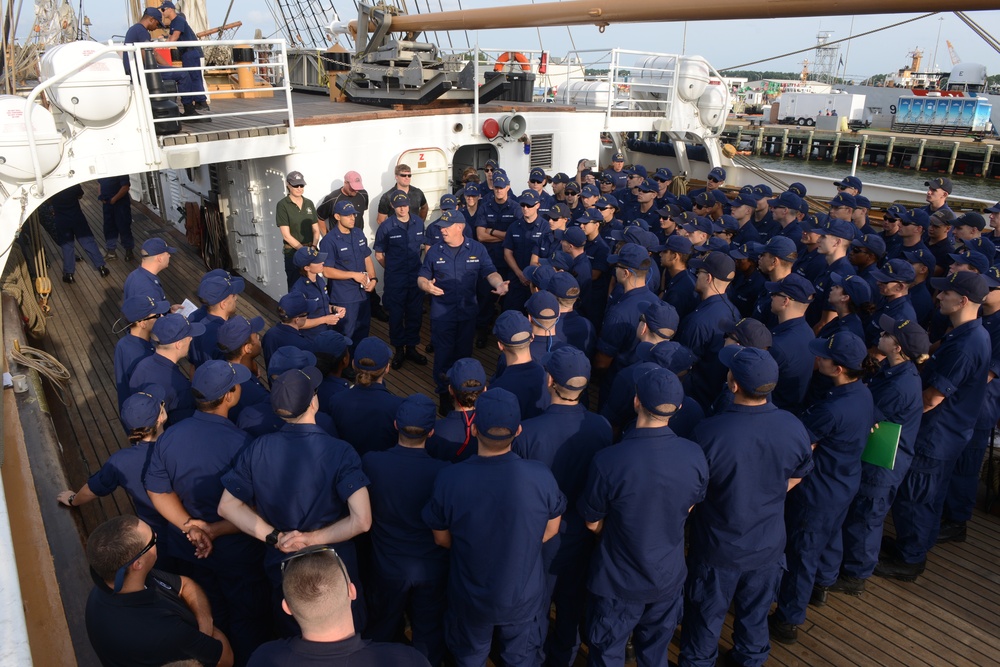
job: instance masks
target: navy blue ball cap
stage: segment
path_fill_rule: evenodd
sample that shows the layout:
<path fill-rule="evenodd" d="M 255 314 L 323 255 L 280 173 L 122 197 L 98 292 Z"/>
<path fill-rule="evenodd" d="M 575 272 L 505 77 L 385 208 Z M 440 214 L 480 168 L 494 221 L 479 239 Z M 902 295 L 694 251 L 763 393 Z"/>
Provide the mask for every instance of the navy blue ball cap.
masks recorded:
<path fill-rule="evenodd" d="M 272 353 L 268 365 L 268 377 L 274 378 L 285 373 L 289 370 L 306 368 L 311 366 L 315 366 L 317 360 L 313 352 L 290 345 L 280 347 Z"/>
<path fill-rule="evenodd" d="M 246 366 L 221 360 L 210 360 L 200 365 L 196 369 L 192 378 L 192 388 L 199 400 L 208 401 L 214 401 L 222 397 L 234 387 L 245 382 L 251 378 L 251 372 Z"/>
<path fill-rule="evenodd" d="M 152 7 L 148 7 L 144 10 L 143 15 L 145 17 L 150 17 L 155 20 L 162 26 L 163 17 L 161 12 L 159 9 Z"/>
<path fill-rule="evenodd" d="M 484 168 L 497 169 L 499 168 L 498 160 L 490 158 L 486 161 L 483 166 Z"/>
<path fill-rule="evenodd" d="M 988 270 L 990 265 L 987 257 L 979 252 L 968 250 L 964 250 L 956 253 L 949 253 L 949 257 L 952 259 L 953 263 L 962 264 L 966 265 L 975 269 L 978 273 L 983 274 Z"/>
<path fill-rule="evenodd" d="M 964 247 L 962 252 L 973 252 L 981 254 L 986 257 L 988 264 L 992 264 L 996 258 L 997 248 L 990 238 L 981 236 L 976 238 L 961 241 Z"/>
<path fill-rule="evenodd" d="M 797 252 L 797 248 L 793 240 L 784 236 L 776 236 L 769 239 L 765 245 L 763 251 L 785 261 L 794 262 Z"/>
<path fill-rule="evenodd" d="M 521 417 L 519 404 L 515 395 L 503 388 L 492 388 L 482 393 L 477 399 L 475 406 L 476 410 L 475 421 L 478 437 L 490 440 L 501 440 L 515 436 L 520 425 Z"/>
<path fill-rule="evenodd" d="M 377 372 L 383 370 L 389 365 L 392 355 L 391 348 L 381 339 L 373 336 L 369 336 L 361 340 L 355 348 L 353 364 L 355 369 L 368 372 Z"/>
<path fill-rule="evenodd" d="M 786 191 L 784 192 L 776 198 L 768 200 L 768 205 L 771 207 L 784 207 L 798 211 L 802 201 L 800 197 L 794 193 Z"/>
<path fill-rule="evenodd" d="M 1000 213 L 1000 200 L 997 203 L 990 207 L 984 209 L 984 212 L 989 213 Z"/>
<path fill-rule="evenodd" d="M 131 395 L 124 401 L 121 411 L 121 419 L 127 430 L 145 429 L 154 427 L 159 417 L 161 408 L 165 400 L 165 391 L 160 385 L 148 384 L 139 391 Z"/>
<path fill-rule="evenodd" d="M 773 342 L 772 334 L 764 324 L 755 318 L 744 318 L 723 328 L 724 334 L 734 340 L 743 347 L 752 347 L 764 350 L 770 348 Z"/>
<path fill-rule="evenodd" d="M 984 276 L 970 271 L 958 271 L 950 275 L 930 279 L 931 287 L 939 291 L 953 291 L 968 298 L 973 303 L 981 304 L 985 299 L 990 289 Z"/>
<path fill-rule="evenodd" d="M 612 157 L 612 162 L 624 162 L 625 158 L 624 154 L 621 152 L 616 152 Z"/>
<path fill-rule="evenodd" d="M 636 396 L 644 409 L 657 416 L 668 417 L 676 413 L 683 403 L 684 393 L 681 383 L 676 374 L 664 368 L 658 368 L 649 371 L 636 379 Z"/>
<path fill-rule="evenodd" d="M 924 182 L 924 186 L 930 189 L 942 189 L 948 193 L 951 194 L 953 190 L 953 183 L 948 177 L 938 177 Z"/>
<path fill-rule="evenodd" d="M 662 218 L 666 218 L 670 219 L 675 218 L 682 213 L 680 207 L 675 204 L 668 204 L 657 210 L 657 214 Z"/>
<path fill-rule="evenodd" d="M 727 175 L 725 169 L 719 167 L 715 167 L 709 171 L 708 176 L 709 179 L 714 179 L 721 182 L 725 181 Z"/>
<path fill-rule="evenodd" d="M 523 274 L 533 285 L 541 290 L 547 289 L 549 283 L 556 272 L 550 265 L 530 265 L 523 269 Z"/>
<path fill-rule="evenodd" d="M 868 198 L 860 195 L 856 195 L 855 198 L 856 208 L 862 208 L 868 210 L 872 208 L 871 202 Z"/>
<path fill-rule="evenodd" d="M 592 207 L 584 210 L 584 212 L 574 220 L 581 225 L 593 223 L 596 224 L 601 224 L 604 220 L 603 216 L 598 209 Z"/>
<path fill-rule="evenodd" d="M 714 195 L 706 191 L 707 192 L 702 192 L 695 196 L 692 201 L 695 206 L 711 208 L 715 205 L 716 201 Z"/>
<path fill-rule="evenodd" d="M 508 310 L 499 315 L 494 323 L 493 333 L 502 344 L 515 346 L 529 344 L 532 338 L 531 324 L 525 315 L 515 310 Z"/>
<path fill-rule="evenodd" d="M 799 303 L 807 304 L 813 301 L 815 290 L 813 284 L 801 275 L 795 273 L 791 273 L 780 281 L 774 282 L 769 281 L 764 284 L 769 294 L 781 294 Z"/>
<path fill-rule="evenodd" d="M 199 322 L 191 323 L 185 316 L 178 313 L 172 313 L 161 316 L 154 324 L 151 333 L 151 340 L 157 345 L 168 345 L 188 337 L 196 337 L 202 335 L 205 331 L 205 326 Z"/>
<path fill-rule="evenodd" d="M 171 254 L 175 253 L 177 249 L 168 245 L 163 239 L 157 238 L 152 238 L 145 241 L 140 248 L 140 255 L 143 257 L 149 257 L 167 253 Z"/>
<path fill-rule="evenodd" d="M 644 342 L 640 343 L 636 348 L 637 357 L 645 362 L 656 364 L 659 368 L 664 368 L 678 375 L 689 370 L 698 359 L 688 348 L 675 341 L 662 341 L 655 344 Z"/>
<path fill-rule="evenodd" d="M 314 348 L 317 354 L 323 354 L 336 359 L 342 358 L 344 354 L 354 343 L 351 339 L 336 331 L 329 329 L 316 335 L 313 339 Z"/>
<path fill-rule="evenodd" d="M 778 380 L 779 372 L 777 363 L 768 351 L 753 347 L 744 347 L 737 345 L 730 345 L 722 348 L 719 352 L 719 361 L 729 369 L 738 385 L 754 393 L 765 393 L 771 390 Z"/>
<path fill-rule="evenodd" d="M 547 218 L 551 220 L 558 219 L 569 219 L 571 213 L 568 207 L 562 203 L 557 203 L 552 205 L 546 215 Z"/>
<path fill-rule="evenodd" d="M 471 391 L 477 388 L 483 388 L 487 385 L 487 380 L 485 372 L 481 364 L 478 360 L 468 357 L 457 360 L 447 372 L 447 376 L 450 386 L 459 391 Z"/>
<path fill-rule="evenodd" d="M 580 390 L 585 389 L 590 379 L 591 369 L 591 363 L 582 351 L 570 345 L 565 345 L 555 349 L 543 356 L 541 362 L 543 367 L 557 385 L 572 390 Z"/>
<path fill-rule="evenodd" d="M 434 427 L 436 422 L 437 408 L 433 400 L 422 394 L 412 394 L 404 399 L 399 405 L 396 412 L 395 419 L 397 429 L 401 431 L 405 428 L 413 428 L 420 429 L 426 436 Z"/>
<path fill-rule="evenodd" d="M 604 195 L 598 199 L 594 207 L 601 211 L 609 208 L 619 209 L 619 205 L 617 199 L 611 195 Z"/>
<path fill-rule="evenodd" d="M 813 231 L 818 234 L 823 235 L 829 235 L 851 241 L 857 238 L 856 227 L 850 222 L 834 218 L 828 217 L 824 223 Z"/>
<path fill-rule="evenodd" d="M 587 183 L 582 186 L 581 191 L 581 196 L 586 198 L 587 197 L 599 197 L 600 193 L 599 189 L 595 186 L 591 184 Z"/>
<path fill-rule="evenodd" d="M 508 187 L 510 183 L 509 179 L 505 173 L 499 171 L 495 172 L 492 181 L 493 187 L 496 188 Z"/>
<path fill-rule="evenodd" d="M 259 316 L 249 319 L 242 315 L 234 315 L 227 320 L 219 327 L 217 342 L 226 352 L 233 352 L 246 343 L 250 338 L 252 333 L 259 333 L 265 327 L 265 320 Z"/>
<path fill-rule="evenodd" d="M 788 191 L 792 192 L 801 198 L 806 196 L 807 192 L 806 186 L 803 184 L 798 182 L 794 182 L 788 186 Z"/>
<path fill-rule="evenodd" d="M 535 206 L 539 204 L 541 200 L 540 196 L 535 190 L 527 189 L 522 192 L 518 199 L 519 203 L 523 206 Z"/>
<path fill-rule="evenodd" d="M 928 334 L 916 321 L 905 319 L 898 320 L 887 314 L 883 314 L 879 317 L 878 324 L 881 330 L 895 338 L 905 355 L 913 360 L 929 353 L 930 347 L 930 342 Z"/>
<path fill-rule="evenodd" d="M 903 254 L 904 258 L 912 264 L 921 263 L 925 265 L 932 273 L 936 266 L 936 258 L 933 253 L 927 250 L 921 248 L 913 251 L 904 251 Z"/>
<path fill-rule="evenodd" d="M 555 295 L 545 290 L 540 290 L 529 297 L 525 304 L 525 310 L 530 315 L 533 320 L 556 320 L 559 316 L 559 306 L 558 301 Z"/>
<path fill-rule="evenodd" d="M 668 168 L 658 168 L 652 177 L 652 178 L 657 181 L 665 182 L 673 180 L 673 175 L 672 171 Z"/>
<path fill-rule="evenodd" d="M 295 418 L 306 412 L 322 381 L 322 376 L 319 370 L 313 366 L 302 369 L 291 369 L 276 377 L 272 383 L 270 397 L 272 410 L 281 418 Z"/>
<path fill-rule="evenodd" d="M 717 251 L 712 251 L 703 257 L 692 259 L 689 263 L 689 269 L 695 272 L 699 270 L 705 270 L 717 280 L 726 281 L 732 281 L 735 277 L 735 264 L 733 259 L 727 254 Z"/>
<path fill-rule="evenodd" d="M 984 274 L 982 274 L 989 290 L 991 291 L 1000 288 L 1000 266 L 995 265 L 990 267 L 988 271 Z"/>
<path fill-rule="evenodd" d="M 447 194 L 442 195 L 439 201 L 439 206 L 440 210 L 456 210 L 458 207 L 458 200 L 456 196 L 451 194 Z"/>
<path fill-rule="evenodd" d="M 755 197 L 759 200 L 765 198 L 770 198 L 774 195 L 771 187 L 766 184 L 758 184 L 753 187 L 753 193 Z"/>
<path fill-rule="evenodd" d="M 863 188 L 863 183 L 858 177 L 852 176 L 847 176 L 841 180 L 833 183 L 835 186 L 840 187 L 849 188 L 847 187 L 855 188 L 860 195 Z"/>
<path fill-rule="evenodd" d="M 642 316 L 648 328 L 663 338 L 667 338 L 672 337 L 679 327 L 680 318 L 674 306 L 666 302 L 659 299 L 655 299 L 640 310 Z"/>
<path fill-rule="evenodd" d="M 664 243 L 657 246 L 653 249 L 655 252 L 672 251 L 681 254 L 690 255 L 693 251 L 693 245 L 689 239 L 678 234 L 674 234 L 669 236 L 665 239 Z"/>
<path fill-rule="evenodd" d="M 735 259 L 746 259 L 756 261 L 764 250 L 765 246 L 762 244 L 754 242 L 749 242 L 735 247 L 729 251 L 730 256 Z"/>
<path fill-rule="evenodd" d="M 607 256 L 607 262 L 612 265 L 616 264 L 627 269 L 644 271 L 649 269 L 651 265 L 649 253 L 643 246 L 633 243 L 625 243 L 617 254 L 611 254 Z"/>
<path fill-rule="evenodd" d="M 915 278 L 915 271 L 911 263 L 904 259 L 894 259 L 885 263 L 883 269 L 873 269 L 869 274 L 878 282 L 885 283 L 898 282 L 907 283 L 912 282 Z"/>
<path fill-rule="evenodd" d="M 638 190 L 642 192 L 657 193 L 659 188 L 656 183 L 652 179 L 646 178 L 638 186 Z"/>
<path fill-rule="evenodd" d="M 442 228 L 446 228 L 455 224 L 464 223 L 466 222 L 464 214 L 457 210 L 443 210 L 439 219 L 434 223 Z"/>
<path fill-rule="evenodd" d="M 831 272 L 830 276 L 831 284 L 841 287 L 855 305 L 867 304 L 872 301 L 871 287 L 865 279 L 857 275 L 853 274 L 841 275 L 835 272 Z"/>
<path fill-rule="evenodd" d="M 648 173 L 646 167 L 640 164 L 636 164 L 630 169 L 626 172 L 631 176 L 640 176 L 644 179 L 648 178 Z"/>
<path fill-rule="evenodd" d="M 756 197 L 752 194 L 744 193 L 739 193 L 731 203 L 731 207 L 744 206 L 755 208 L 757 201 Z"/>
<path fill-rule="evenodd" d="M 871 252 L 875 257 L 880 259 L 886 253 L 886 245 L 884 240 L 880 235 L 873 233 L 863 234 L 860 238 L 856 238 L 850 243 L 854 247 L 863 248 Z"/>
<path fill-rule="evenodd" d="M 305 186 L 306 182 L 302 173 L 298 171 L 292 171 L 287 174 L 286 179 L 286 184 L 293 186 Z"/>
<path fill-rule="evenodd" d="M 245 287 L 245 282 L 240 278 L 226 278 L 219 276 L 205 276 L 200 283 L 197 292 L 199 298 L 206 303 L 210 305 L 218 304 L 229 296 L 242 293 Z"/>
<path fill-rule="evenodd" d="M 575 277 L 570 273 L 566 271 L 560 271 L 555 273 L 547 285 L 547 289 L 553 293 L 557 298 L 561 299 L 578 298 L 580 294 L 579 284 Z"/>
<path fill-rule="evenodd" d="M 302 317 L 308 315 L 309 307 L 304 295 L 300 292 L 295 291 L 284 295 L 279 299 L 278 306 L 278 314 L 283 319 L 293 319 L 297 317 Z"/>
<path fill-rule="evenodd" d="M 901 204 L 892 204 L 885 210 L 884 218 L 891 221 L 900 220 L 907 216 L 907 209 Z"/>
<path fill-rule="evenodd" d="M 352 215 L 356 215 L 357 211 L 352 202 L 345 200 L 339 200 L 334 208 L 334 213 L 341 216 Z"/>
<path fill-rule="evenodd" d="M 321 252 L 312 246 L 302 246 L 296 250 L 293 256 L 293 261 L 296 267 L 302 268 L 311 264 L 320 264 L 324 263 L 329 253 Z"/>
<path fill-rule="evenodd" d="M 390 205 L 394 208 L 404 207 L 409 207 L 410 203 L 409 197 L 406 193 L 397 190 L 392 193 L 389 198 Z"/>
<path fill-rule="evenodd" d="M 857 335 L 849 331 L 841 330 L 825 339 L 821 338 L 809 341 L 808 345 L 811 352 L 816 356 L 832 360 L 836 364 L 855 371 L 860 371 L 868 352 L 864 341 Z"/>
<path fill-rule="evenodd" d="M 472 197 L 480 197 L 481 193 L 478 184 L 472 183 L 467 183 L 461 193 L 463 196 Z"/>
<path fill-rule="evenodd" d="M 528 178 L 529 182 L 535 182 L 544 183 L 548 181 L 548 177 L 543 168 L 537 167 L 530 170 Z"/>
<path fill-rule="evenodd" d="M 567 272 L 571 269 L 573 262 L 572 256 L 563 251 L 557 251 L 549 258 L 544 258 L 539 261 L 542 266 L 547 266 L 553 269 L 558 269 L 557 273 L 560 272 Z"/>
<path fill-rule="evenodd" d="M 718 224 L 722 227 L 720 231 L 726 231 L 736 233 L 739 229 L 739 223 L 734 217 L 728 214 L 725 214 L 720 217 Z"/>
<path fill-rule="evenodd" d="M 728 255 L 732 246 L 726 241 L 720 238 L 712 236 L 702 245 L 694 247 L 694 251 L 702 253 L 720 252 Z"/>
<path fill-rule="evenodd" d="M 968 212 L 952 220 L 950 224 L 955 227 L 962 226 L 969 226 L 981 231 L 986 227 L 986 222 L 982 215 L 973 211 L 972 212 Z"/>
<path fill-rule="evenodd" d="M 569 181 L 566 185 L 564 192 L 566 194 L 573 194 L 580 195 L 581 191 L 580 185 L 575 181 Z"/>
<path fill-rule="evenodd" d="M 857 208 L 857 203 L 854 196 L 843 192 L 836 194 L 828 203 L 828 206 L 832 208 L 845 206 L 852 209 Z"/>
<path fill-rule="evenodd" d="M 568 184 L 571 180 L 567 174 L 562 172 L 557 172 L 552 178 L 552 184 Z"/>
<path fill-rule="evenodd" d="M 124 301 L 121 310 L 126 319 L 131 323 L 135 323 L 151 317 L 153 315 L 163 315 L 170 311 L 170 304 L 165 300 L 156 300 L 148 296 L 137 296 L 128 298 Z"/>

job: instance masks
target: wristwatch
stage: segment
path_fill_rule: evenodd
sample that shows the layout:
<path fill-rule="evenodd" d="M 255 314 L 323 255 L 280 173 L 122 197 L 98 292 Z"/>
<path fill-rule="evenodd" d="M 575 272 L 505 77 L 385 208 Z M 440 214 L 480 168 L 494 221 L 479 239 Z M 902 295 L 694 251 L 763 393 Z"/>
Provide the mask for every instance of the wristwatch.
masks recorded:
<path fill-rule="evenodd" d="M 271 533 L 266 536 L 265 540 L 266 544 L 272 546 L 276 546 L 278 541 L 279 531 L 276 527 Z"/>

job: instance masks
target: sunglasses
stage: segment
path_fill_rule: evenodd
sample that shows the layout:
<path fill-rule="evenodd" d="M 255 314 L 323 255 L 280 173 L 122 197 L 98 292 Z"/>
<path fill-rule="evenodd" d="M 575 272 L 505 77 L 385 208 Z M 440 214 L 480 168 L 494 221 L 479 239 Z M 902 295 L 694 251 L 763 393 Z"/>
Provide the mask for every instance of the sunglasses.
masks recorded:
<path fill-rule="evenodd" d="M 490 168 L 485 168 L 484 171 L 486 173 L 493 173 L 494 171 L 494 169 Z"/>
<path fill-rule="evenodd" d="M 295 185 L 289 184 L 289 187 L 295 189 L 303 188 L 305 187 L 304 183 L 303 185 Z"/>
<path fill-rule="evenodd" d="M 722 182 L 718 179 L 714 178 L 710 177 L 709 179 L 708 177 L 708 181 L 715 183 L 717 183 Z"/>
<path fill-rule="evenodd" d="M 113 592 L 116 593 L 120 592 L 124 584 L 125 577 L 130 566 L 156 546 L 157 540 L 157 535 L 155 531 L 152 531 L 152 536 L 146 546 L 134 557 L 129 561 L 120 567 L 116 572 Z"/>
<path fill-rule="evenodd" d="M 350 579 L 344 563 L 333 547 L 326 545 L 316 545 L 304 548 L 282 559 L 280 566 L 282 574 L 286 571 L 287 565 L 297 559 L 324 554 L 328 554 L 334 559 L 342 573 L 346 583 L 349 589 L 350 583 Z"/>
<path fill-rule="evenodd" d="M 402 178 L 411 178 L 413 174 L 409 173 L 405 173 L 407 174 L 399 174 L 398 176 Z"/>
<path fill-rule="evenodd" d="M 535 203 L 522 203 L 519 205 L 523 208 L 532 208 L 540 205 L 537 202 Z"/>
<path fill-rule="evenodd" d="M 536 184 L 540 184 L 544 183 L 544 181 L 538 180 L 529 180 L 529 183 Z"/>

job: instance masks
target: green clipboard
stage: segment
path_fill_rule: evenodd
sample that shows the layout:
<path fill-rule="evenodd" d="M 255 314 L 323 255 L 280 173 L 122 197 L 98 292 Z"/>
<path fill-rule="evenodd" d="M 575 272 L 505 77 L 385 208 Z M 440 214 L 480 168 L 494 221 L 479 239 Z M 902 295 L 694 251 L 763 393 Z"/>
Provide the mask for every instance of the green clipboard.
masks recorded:
<path fill-rule="evenodd" d="M 868 438 L 866 445 L 861 457 L 863 462 L 882 467 L 890 470 L 894 468 L 901 432 L 901 425 L 886 420 L 875 424 L 872 432 Z"/>

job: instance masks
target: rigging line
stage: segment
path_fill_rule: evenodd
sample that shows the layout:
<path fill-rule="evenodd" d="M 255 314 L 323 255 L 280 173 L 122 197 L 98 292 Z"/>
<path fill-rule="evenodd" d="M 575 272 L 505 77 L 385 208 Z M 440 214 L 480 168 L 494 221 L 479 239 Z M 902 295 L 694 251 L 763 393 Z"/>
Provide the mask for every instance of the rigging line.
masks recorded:
<path fill-rule="evenodd" d="M 303 25 L 309 37 L 309 43 L 310 47 L 315 47 L 320 44 L 326 41 L 321 34 L 319 42 L 314 33 L 319 30 L 317 23 L 317 17 L 314 5 L 310 2 L 305 2 L 298 0 L 298 6 L 302 9 L 300 17 Z M 310 15 L 309 20 L 307 18 L 307 13 Z"/>
<path fill-rule="evenodd" d="M 230 0 L 226 13 L 221 25 L 225 26 L 228 22 L 229 17 L 234 4 L 235 0 Z M 218 34 L 218 39 L 221 40 L 222 38 L 222 30 Z"/>
<path fill-rule="evenodd" d="M 830 46 L 873 34 L 886 30 L 904 25 L 936 15 L 939 12 L 930 12 L 920 16 L 898 22 L 855 35 L 825 43 L 824 46 Z M 809 47 L 797 50 L 780 55 L 734 66 L 717 69 L 720 72 L 737 70 L 761 63 L 767 62 L 786 57 L 816 50 L 816 45 Z"/>
<path fill-rule="evenodd" d="M 469 38 L 468 29 L 462 31 L 465 36 L 465 40 L 467 44 L 467 48 L 471 50 L 472 46 Z M 460 11 L 464 11 L 461 0 L 457 0 L 458 6 Z"/>
<path fill-rule="evenodd" d="M 973 19 L 964 12 L 957 11 L 953 13 L 964 22 L 978 35 L 986 41 L 988 45 L 999 52 L 1000 52 L 1000 44 L 984 29 Z"/>
<path fill-rule="evenodd" d="M 445 31 L 448 39 L 451 50 L 454 51 L 455 49 L 453 42 L 452 43 L 451 31 Z M 443 13 L 444 11 L 442 3 L 442 0 L 438 0 L 439 10 Z"/>

